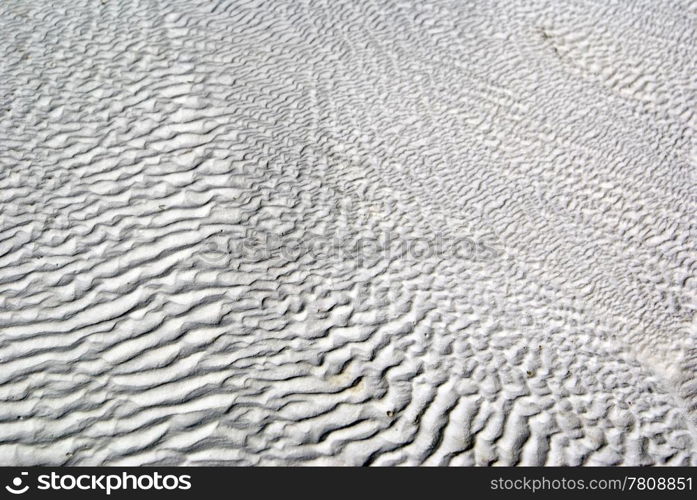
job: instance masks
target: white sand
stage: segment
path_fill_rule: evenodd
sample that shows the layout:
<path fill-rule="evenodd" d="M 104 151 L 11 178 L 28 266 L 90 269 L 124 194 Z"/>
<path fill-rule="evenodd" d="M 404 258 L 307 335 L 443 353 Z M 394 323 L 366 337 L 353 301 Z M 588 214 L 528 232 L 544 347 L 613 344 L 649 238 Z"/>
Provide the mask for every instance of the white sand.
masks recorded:
<path fill-rule="evenodd" d="M 697 464 L 697 190 L 697 2 L 584 2 L 344 1 L 7 1 L 0 7 L 0 464 L 378 464 Z M 394 245 L 353 249 L 356 237 L 368 244 L 389 234 Z"/>

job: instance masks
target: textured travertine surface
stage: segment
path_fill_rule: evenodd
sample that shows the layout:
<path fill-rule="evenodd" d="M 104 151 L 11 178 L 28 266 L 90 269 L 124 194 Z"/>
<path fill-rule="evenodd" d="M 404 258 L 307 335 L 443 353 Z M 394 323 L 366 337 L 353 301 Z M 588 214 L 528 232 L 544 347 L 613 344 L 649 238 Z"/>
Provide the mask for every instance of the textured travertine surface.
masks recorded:
<path fill-rule="evenodd" d="M 697 205 L 697 2 L 676 2 L 256 1 L 7 1 L 0 6 L 0 465 L 31 464 L 453 464 L 697 464 L 697 260 L 695 216 Z"/>

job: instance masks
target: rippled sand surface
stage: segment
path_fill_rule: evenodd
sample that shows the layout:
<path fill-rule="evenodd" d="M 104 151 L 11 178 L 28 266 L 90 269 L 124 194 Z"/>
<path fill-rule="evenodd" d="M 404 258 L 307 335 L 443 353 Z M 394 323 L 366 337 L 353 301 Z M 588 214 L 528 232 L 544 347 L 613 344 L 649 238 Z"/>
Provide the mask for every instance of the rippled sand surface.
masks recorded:
<path fill-rule="evenodd" d="M 7 0 L 0 7 L 0 465 L 288 464 L 459 465 L 697 464 L 697 134 L 697 2 L 494 1 L 29 1 Z"/>

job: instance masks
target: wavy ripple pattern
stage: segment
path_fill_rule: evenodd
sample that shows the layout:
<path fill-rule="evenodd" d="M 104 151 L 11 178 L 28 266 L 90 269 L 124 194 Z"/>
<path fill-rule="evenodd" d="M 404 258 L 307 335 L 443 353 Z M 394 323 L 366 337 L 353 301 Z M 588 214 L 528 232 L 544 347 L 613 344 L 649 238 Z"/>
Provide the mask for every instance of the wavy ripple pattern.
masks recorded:
<path fill-rule="evenodd" d="M 0 395 L 0 465 L 146 465 L 163 464 L 530 465 L 697 464 L 697 190 L 697 5 L 694 1 L 578 2 L 348 1 L 58 0 L 0 2 Z M 275 236 L 282 250 L 304 241 L 352 241 L 387 232 L 428 241 L 466 236 L 497 249 L 483 259 L 474 255 L 347 252 L 337 255 L 298 251 L 236 253 L 229 245 L 255 234 Z"/>

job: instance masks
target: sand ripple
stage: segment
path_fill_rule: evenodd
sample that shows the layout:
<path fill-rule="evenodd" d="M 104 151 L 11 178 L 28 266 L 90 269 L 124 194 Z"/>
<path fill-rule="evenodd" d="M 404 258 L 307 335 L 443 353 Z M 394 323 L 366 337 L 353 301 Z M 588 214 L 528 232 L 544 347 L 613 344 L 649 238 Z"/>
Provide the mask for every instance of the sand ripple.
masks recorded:
<path fill-rule="evenodd" d="M 694 2 L 506 2 L 506 6 L 474 2 L 62 0 L 0 3 L 0 337 L 0 465 L 189 464 L 503 464 L 697 464 L 697 231 L 695 227 L 697 150 L 697 13 Z"/>

